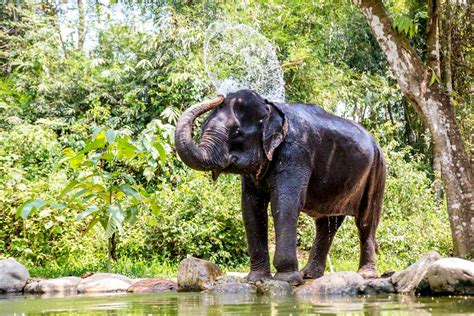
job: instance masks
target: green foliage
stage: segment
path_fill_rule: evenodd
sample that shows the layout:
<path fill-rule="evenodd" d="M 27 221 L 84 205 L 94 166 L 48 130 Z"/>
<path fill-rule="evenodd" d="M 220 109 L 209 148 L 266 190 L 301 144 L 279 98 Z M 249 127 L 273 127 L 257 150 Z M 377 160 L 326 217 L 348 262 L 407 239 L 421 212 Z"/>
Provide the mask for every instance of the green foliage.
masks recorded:
<path fill-rule="evenodd" d="M 58 18 L 53 5 L 9 5 L 0 7 L 0 186 L 0 255 L 18 257 L 30 267 L 33 275 L 56 276 L 105 269 L 107 265 L 107 246 L 103 241 L 118 229 L 115 271 L 134 276 L 175 273 L 176 262 L 188 255 L 202 257 L 230 267 L 245 265 L 248 261 L 245 237 L 240 212 L 240 190 L 237 176 L 223 176 L 215 184 L 203 173 L 191 171 L 175 158 L 172 148 L 172 125 L 184 108 L 215 93 L 204 73 L 202 50 L 205 29 L 210 22 L 220 19 L 246 24 L 257 29 L 274 44 L 283 67 L 288 101 L 315 103 L 330 111 L 355 119 L 372 131 L 383 146 L 389 169 L 383 218 L 377 236 L 380 245 L 379 270 L 402 268 L 432 248 L 446 255 L 451 249 L 447 216 L 443 203 L 434 194 L 430 163 L 432 149 L 424 127 L 401 95 L 382 54 L 363 17 L 346 1 L 313 1 L 310 5 L 300 1 L 255 1 L 239 3 L 141 3 L 140 8 L 154 17 L 155 32 L 148 33 L 126 23 L 109 24 L 103 29 L 86 28 L 99 37 L 98 45 L 87 52 L 77 50 L 77 44 L 60 36 Z M 426 3 L 417 0 L 385 1 L 394 17 L 398 31 L 410 35 L 418 50 L 423 50 Z M 353 220 L 348 218 L 337 235 L 330 255 L 336 269 L 356 269 L 359 254 L 357 234 Z M 303 214 L 298 239 L 300 249 L 309 250 L 314 234 L 314 222 Z M 455 96 L 461 127 L 470 136 L 472 116 L 464 96 Z"/>
<path fill-rule="evenodd" d="M 175 184 L 164 186 L 158 197 L 160 210 L 149 223 L 152 228 L 147 237 L 147 243 L 171 260 L 183 259 L 187 254 L 234 266 L 247 261 L 247 254 L 246 241 L 240 211 L 240 188 L 235 176 L 228 176 L 214 183 L 210 180 L 209 176 L 199 172 L 192 171 L 179 177 Z"/>

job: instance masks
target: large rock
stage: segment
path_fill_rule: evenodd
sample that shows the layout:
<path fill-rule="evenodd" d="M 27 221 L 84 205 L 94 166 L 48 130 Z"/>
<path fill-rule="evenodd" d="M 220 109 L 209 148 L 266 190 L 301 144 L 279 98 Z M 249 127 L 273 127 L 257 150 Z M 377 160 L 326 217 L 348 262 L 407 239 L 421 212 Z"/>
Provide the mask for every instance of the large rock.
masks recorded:
<path fill-rule="evenodd" d="M 25 267 L 14 259 L 4 259 L 0 261 L 0 292 L 21 292 L 25 286 L 29 277 L 29 273 Z"/>
<path fill-rule="evenodd" d="M 54 293 L 69 294 L 76 294 L 77 292 L 78 286 L 82 279 L 78 277 L 60 277 L 62 278 L 37 280 L 33 280 L 27 284 L 24 290 L 25 292 L 34 293 L 39 293 L 50 294 Z"/>
<path fill-rule="evenodd" d="M 181 262 L 179 268 L 177 280 L 178 282 L 178 291 L 199 291 L 206 290 L 212 288 L 216 283 L 216 278 L 222 275 L 222 273 L 219 267 L 215 264 L 208 261 L 192 257 L 188 257 Z"/>
<path fill-rule="evenodd" d="M 430 265 L 434 262 L 440 259 L 442 257 L 435 251 L 431 251 L 426 255 L 422 257 L 419 261 L 413 264 L 406 269 L 398 272 L 392 275 L 391 280 L 394 285 L 397 292 L 403 294 L 414 293 L 419 284 L 424 277 Z"/>
<path fill-rule="evenodd" d="M 214 294 L 237 294 L 241 295 L 256 294 L 257 292 L 257 287 L 251 284 L 246 283 L 232 282 L 228 282 L 230 283 L 226 283 L 218 284 L 211 288 L 206 291 L 207 292 Z"/>
<path fill-rule="evenodd" d="M 432 293 L 437 294 L 471 295 L 474 295 L 474 262 L 458 258 L 444 258 L 433 263 L 428 269 L 425 276 L 425 280 L 426 280 Z"/>
<path fill-rule="evenodd" d="M 243 278 L 239 276 L 232 275 L 226 274 L 228 275 L 223 275 L 216 278 L 216 284 L 235 283 L 246 283 L 244 278 Z"/>
<path fill-rule="evenodd" d="M 81 280 L 79 284 L 77 289 L 79 293 L 90 293 L 113 292 L 124 292 L 135 282 L 127 277 L 122 275 L 110 273 L 96 273 L 91 276 Z"/>
<path fill-rule="evenodd" d="M 126 292 L 141 293 L 153 293 L 157 292 L 176 291 L 178 287 L 176 282 L 161 278 L 149 278 L 143 279 L 138 281 L 128 288 Z"/>
<path fill-rule="evenodd" d="M 359 286 L 365 281 L 358 273 L 352 272 L 336 272 L 331 274 L 322 276 L 322 277 L 312 281 L 310 281 L 303 285 L 295 289 L 295 293 L 297 296 L 328 295 L 340 295 L 344 294 L 353 295 L 357 294 Z"/>
<path fill-rule="evenodd" d="M 374 294 L 383 294 L 396 293 L 396 289 L 392 283 L 390 278 L 381 278 L 377 279 L 369 279 L 365 280 L 359 285 L 358 289 L 358 293 L 361 294 L 373 295 Z"/>
<path fill-rule="evenodd" d="M 279 297 L 288 296 L 292 294 L 293 289 L 291 285 L 287 282 L 276 280 L 266 279 L 268 280 L 263 280 L 262 282 L 258 282 L 256 283 L 257 289 L 258 294 L 266 295 L 274 297 Z"/>

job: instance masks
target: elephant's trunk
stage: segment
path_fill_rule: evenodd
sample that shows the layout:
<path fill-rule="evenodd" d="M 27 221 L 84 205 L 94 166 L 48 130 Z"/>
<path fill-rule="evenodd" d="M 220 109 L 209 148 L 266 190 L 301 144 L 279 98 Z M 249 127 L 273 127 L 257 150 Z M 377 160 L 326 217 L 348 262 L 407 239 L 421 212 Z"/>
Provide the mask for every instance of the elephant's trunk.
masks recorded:
<path fill-rule="evenodd" d="M 199 146 L 194 143 L 192 133 L 194 120 L 200 115 L 219 106 L 223 102 L 224 97 L 220 95 L 213 100 L 194 105 L 185 111 L 178 120 L 176 128 L 175 143 L 177 152 L 184 163 L 195 170 L 206 171 L 211 170 L 216 168 L 215 158 L 212 157 L 213 152 L 206 146 Z"/>

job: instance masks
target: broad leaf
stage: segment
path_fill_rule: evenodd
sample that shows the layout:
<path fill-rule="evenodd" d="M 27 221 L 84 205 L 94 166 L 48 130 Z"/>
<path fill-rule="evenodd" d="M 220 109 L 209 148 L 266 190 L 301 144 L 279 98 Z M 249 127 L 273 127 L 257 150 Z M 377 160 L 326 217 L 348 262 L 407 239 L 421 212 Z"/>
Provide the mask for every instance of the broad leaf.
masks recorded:
<path fill-rule="evenodd" d="M 86 210 L 78 215 L 77 214 L 76 220 L 79 221 L 94 213 L 98 211 L 100 209 L 96 206 L 89 206 Z"/>
<path fill-rule="evenodd" d="M 33 210 L 38 210 L 40 209 L 48 203 L 45 200 L 41 199 L 35 199 L 33 200 L 29 200 L 27 201 L 18 208 L 17 212 L 17 216 L 20 216 L 25 219 L 30 215 Z"/>

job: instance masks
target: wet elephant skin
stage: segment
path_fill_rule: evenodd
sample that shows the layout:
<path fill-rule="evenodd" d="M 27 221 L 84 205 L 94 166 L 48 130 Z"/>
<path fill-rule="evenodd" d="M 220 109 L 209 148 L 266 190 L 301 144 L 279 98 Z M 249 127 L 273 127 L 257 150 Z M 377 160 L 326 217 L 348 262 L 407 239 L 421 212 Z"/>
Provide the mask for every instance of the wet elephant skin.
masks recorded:
<path fill-rule="evenodd" d="M 323 275 L 328 252 L 334 236 L 346 216 L 354 216 L 360 238 L 360 250 L 359 273 L 366 278 L 376 277 L 375 260 L 376 243 L 375 234 L 381 214 L 386 172 L 385 160 L 380 148 L 366 130 L 356 123 L 331 114 L 312 104 L 269 102 L 250 90 L 241 90 L 214 104 L 210 114 L 203 124 L 201 138 L 198 146 L 191 143 L 191 138 L 183 136 L 183 126 L 192 126 L 194 119 L 178 122 L 176 134 L 177 140 L 177 152 L 184 161 L 199 170 L 211 170 L 215 179 L 222 173 L 241 173 L 242 193 L 242 210 L 250 257 L 251 270 L 247 278 L 252 282 L 271 276 L 268 246 L 268 208 L 269 203 L 275 227 L 276 245 L 273 263 L 277 271 L 274 278 L 296 284 L 302 283 L 302 278 L 317 278 Z M 316 235 L 307 265 L 299 273 L 296 252 L 297 222 L 301 211 L 315 219 Z M 195 146 L 195 150 L 200 156 L 189 156 L 187 146 Z M 193 160 L 201 159 L 202 165 Z"/>

